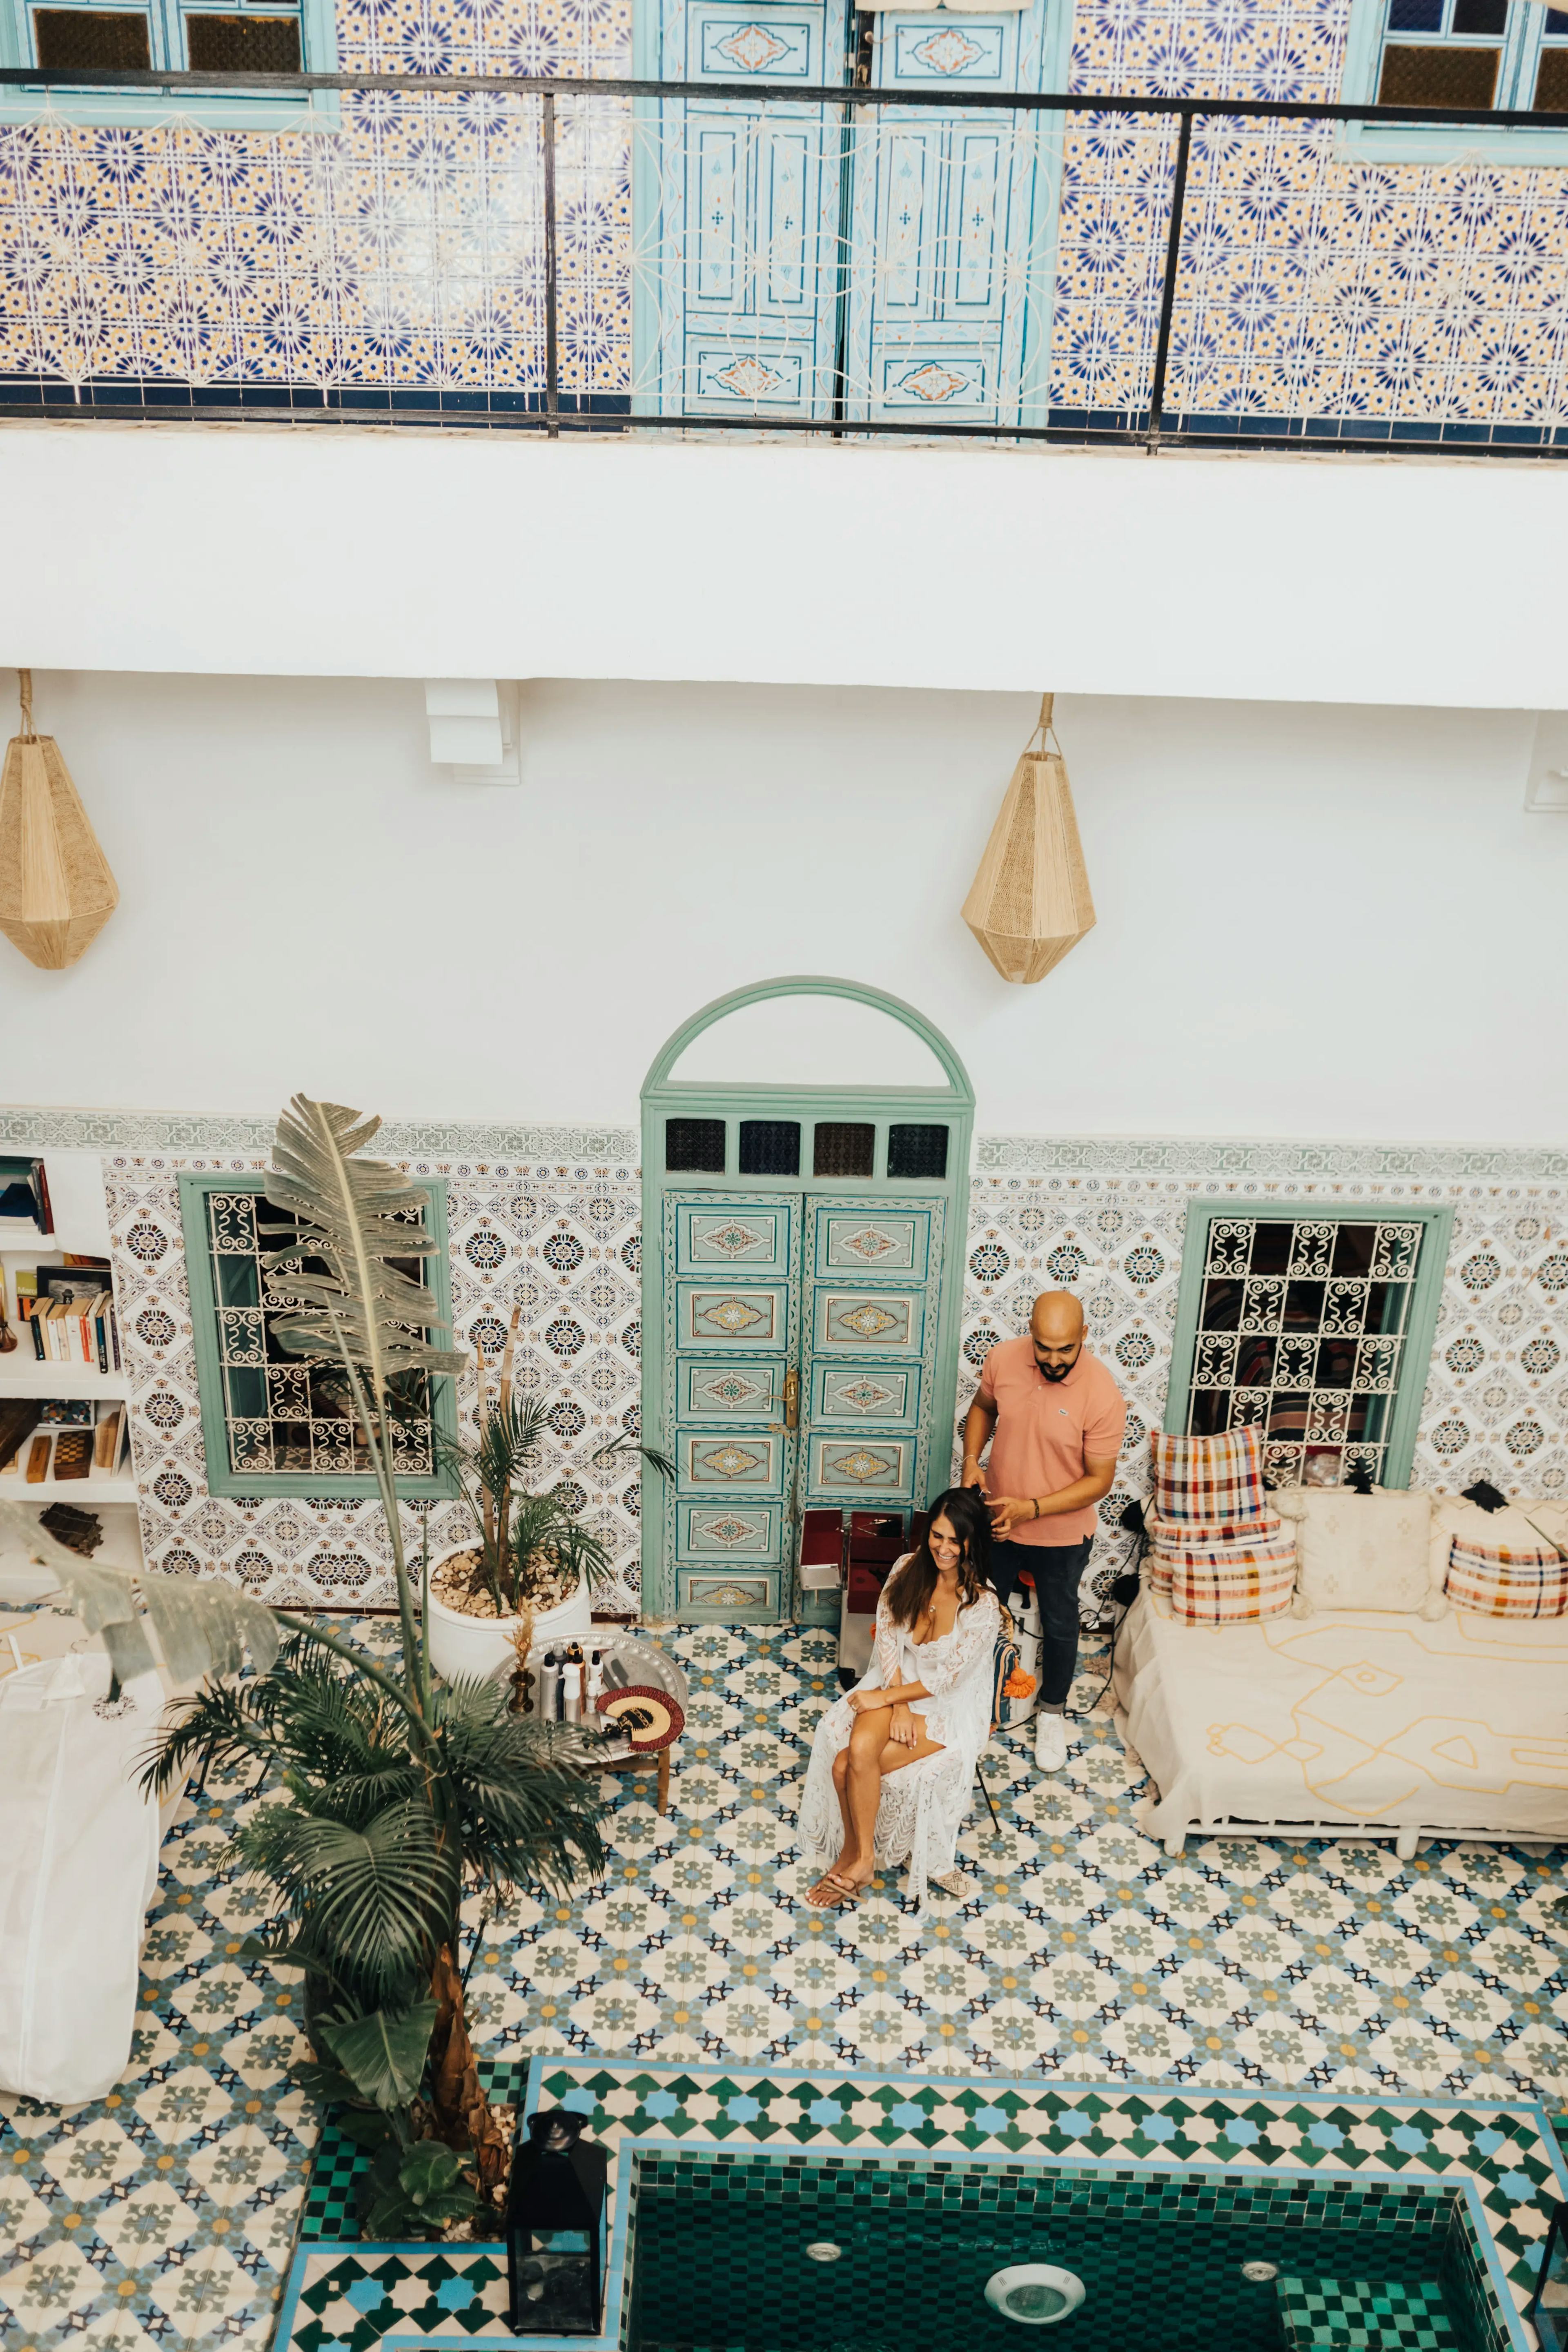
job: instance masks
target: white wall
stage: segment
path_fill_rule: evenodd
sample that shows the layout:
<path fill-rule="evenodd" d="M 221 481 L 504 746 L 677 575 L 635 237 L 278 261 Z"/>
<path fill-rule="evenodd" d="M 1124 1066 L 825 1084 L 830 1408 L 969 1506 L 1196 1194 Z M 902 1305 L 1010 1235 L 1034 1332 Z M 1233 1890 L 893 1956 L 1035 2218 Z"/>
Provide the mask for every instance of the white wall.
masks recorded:
<path fill-rule="evenodd" d="M 631 436 L 554 444 L 499 435 L 308 429 L 48 425 L 0 428 L 0 508 L 20 560 L 0 568 L 0 646 L 32 667 L 396 677 L 686 678 L 1568 709 L 1559 553 L 1568 537 L 1568 470 L 1552 465 L 1442 458 L 1130 453 L 651 441 Z"/>
<path fill-rule="evenodd" d="M 1099 928 L 1038 987 L 1009 989 L 987 964 L 957 912 L 1036 707 L 1026 695 L 542 682 L 523 690 L 521 787 L 454 786 L 433 776 L 417 684 L 44 674 L 37 681 L 38 724 L 57 733 L 121 884 L 121 909 L 79 967 L 47 975 L 0 942 L 6 1095 L 12 1101 L 269 1113 L 297 1087 L 405 1117 L 630 1121 L 651 1055 L 685 1016 L 723 991 L 770 974 L 816 970 L 874 982 L 918 1004 L 953 1041 L 973 1076 L 982 1130 L 1561 1141 L 1568 1097 L 1561 937 L 1568 873 L 1568 820 L 1522 814 L 1530 723 L 1520 714 L 1065 698 L 1057 706 L 1099 910 Z"/>

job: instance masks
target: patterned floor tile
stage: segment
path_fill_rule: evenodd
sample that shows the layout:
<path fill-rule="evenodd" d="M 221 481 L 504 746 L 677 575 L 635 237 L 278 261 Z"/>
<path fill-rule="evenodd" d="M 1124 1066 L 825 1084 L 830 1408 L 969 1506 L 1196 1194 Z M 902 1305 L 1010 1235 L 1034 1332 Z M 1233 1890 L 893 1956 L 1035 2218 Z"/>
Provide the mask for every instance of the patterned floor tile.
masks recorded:
<path fill-rule="evenodd" d="M 472 1976 L 478 2038 L 498 2063 L 552 2050 L 591 2075 L 595 2060 L 690 2065 L 689 2128 L 750 2131 L 745 2101 L 756 2099 L 771 2137 L 807 2147 L 827 2129 L 870 2130 L 878 2146 L 1024 2147 L 1031 2114 L 1061 2115 L 1058 2149 L 1252 2165 L 1382 2162 L 1424 2174 L 1475 2154 L 1480 2132 L 1497 2136 L 1488 2207 L 1517 2262 L 1535 2244 L 1548 2179 L 1518 2103 L 1568 2094 L 1568 1969 L 1551 1904 L 1563 1860 L 1478 1844 L 1436 1844 L 1407 1864 L 1371 1843 L 1213 1842 L 1172 1861 L 1136 1825 L 1141 1783 L 1105 1717 L 1075 1720 L 1065 1771 L 1042 1780 L 1022 1739 L 999 1738 L 984 1760 L 1001 1829 L 978 1802 L 961 1851 L 973 1891 L 921 1920 L 888 1881 L 847 1916 L 809 1912 L 793 1821 L 814 1724 L 837 1687 L 831 1638 L 815 1631 L 698 1627 L 661 1634 L 692 1676 L 694 1709 L 662 1819 L 643 1783 L 616 1784 L 606 1882 L 577 1903 L 521 1898 L 483 1934 Z M 147 1944 L 136 2046 L 124 2079 L 106 2100 L 68 2116 L 12 2100 L 0 2140 L 0 2235 L 16 2254 L 0 2272 L 0 2347 L 56 2352 L 86 2339 L 112 2352 L 266 2340 L 304 2204 L 316 2124 L 288 2072 L 301 2049 L 296 1989 L 237 1957 L 257 1906 L 226 1872 L 225 1845 L 235 1817 L 258 1793 L 244 1774 L 215 1772 L 173 1832 Z M 835 2127 L 742 2080 L 809 2069 L 813 2100 L 848 2098 Z M 906 2073 L 952 2084 L 952 2096 L 910 2125 L 885 2077 Z M 310 2185 L 310 2231 L 349 2227 L 347 2170 Z M 1514 2102 L 1484 2126 L 1382 2103 L 1413 2099 Z M 1167 2084 L 1142 2127 L 1130 2086 L 1153 2077 Z M 637 2113 L 638 2096 L 606 2073 L 602 2095 L 619 2114 Z M 1331 2105 L 1293 2117 L 1282 2093 L 1321 2092 Z M 1100 1677 L 1088 1659 L 1078 1702 L 1087 1705 Z M 1102 2083 L 1101 2112 L 1068 2084 Z M 373 1646 L 391 1640 L 384 1621 L 366 1622 Z"/>

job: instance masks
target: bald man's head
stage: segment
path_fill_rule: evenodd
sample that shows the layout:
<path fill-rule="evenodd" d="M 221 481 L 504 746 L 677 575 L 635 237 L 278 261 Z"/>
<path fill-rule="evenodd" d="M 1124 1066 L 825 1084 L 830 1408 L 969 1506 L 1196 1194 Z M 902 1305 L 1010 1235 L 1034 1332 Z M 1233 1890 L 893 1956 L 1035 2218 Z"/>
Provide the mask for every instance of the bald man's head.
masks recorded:
<path fill-rule="evenodd" d="M 1078 1359 L 1083 1342 L 1084 1318 L 1080 1303 L 1071 1293 L 1060 1289 L 1039 1294 L 1035 1302 L 1030 1323 L 1030 1335 L 1037 1368 L 1047 1381 L 1063 1381 Z"/>

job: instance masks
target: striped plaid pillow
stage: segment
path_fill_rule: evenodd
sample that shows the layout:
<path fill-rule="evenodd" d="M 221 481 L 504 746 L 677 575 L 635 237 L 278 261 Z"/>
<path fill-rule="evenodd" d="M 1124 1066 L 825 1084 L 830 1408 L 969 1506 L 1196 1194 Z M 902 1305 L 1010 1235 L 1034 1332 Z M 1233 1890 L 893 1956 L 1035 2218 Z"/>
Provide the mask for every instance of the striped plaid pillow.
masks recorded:
<path fill-rule="evenodd" d="M 1296 1550 L 1293 1537 L 1282 1534 L 1272 1540 L 1230 1542 L 1205 1548 L 1195 1545 L 1171 1555 L 1170 1606 L 1174 1616 L 1190 1623 L 1214 1625 L 1254 1621 L 1289 1612 L 1292 1605 L 1296 1573 Z"/>
<path fill-rule="evenodd" d="M 1173 1569 L 1179 1560 L 1184 1567 L 1192 1565 L 1192 1555 L 1197 1555 L 1200 1566 L 1211 1552 L 1236 1545 L 1272 1544 L 1279 1538 L 1283 1522 L 1279 1516 L 1266 1513 L 1256 1519 L 1220 1522 L 1208 1527 L 1152 1519 L 1147 1559 L 1150 1583 L 1154 1591 L 1169 1599 Z"/>
<path fill-rule="evenodd" d="M 1491 1617 L 1554 1618 L 1568 1614 L 1568 1560 L 1548 1544 L 1530 1548 L 1489 1546 L 1455 1538 L 1444 1589 L 1457 1610 Z"/>
<path fill-rule="evenodd" d="M 1206 1438 L 1152 1432 L 1154 1511 L 1160 1519 L 1203 1527 L 1256 1521 L 1266 1510 L 1258 1432 L 1249 1426 Z"/>

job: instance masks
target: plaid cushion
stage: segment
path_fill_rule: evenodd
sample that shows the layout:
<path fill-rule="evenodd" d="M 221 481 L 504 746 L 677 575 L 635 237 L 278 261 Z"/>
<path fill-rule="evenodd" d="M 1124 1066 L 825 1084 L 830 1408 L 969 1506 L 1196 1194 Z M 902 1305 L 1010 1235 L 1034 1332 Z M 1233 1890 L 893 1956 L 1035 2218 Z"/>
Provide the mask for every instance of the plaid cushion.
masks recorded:
<path fill-rule="evenodd" d="M 1455 1607 L 1461 1612 L 1494 1617 L 1556 1618 L 1568 1613 L 1568 1561 L 1548 1543 L 1528 1548 L 1492 1546 L 1455 1537 L 1444 1589 Z"/>
<path fill-rule="evenodd" d="M 1205 1527 L 1256 1521 L 1266 1510 L 1258 1431 L 1245 1427 L 1206 1438 L 1152 1432 L 1154 1511 L 1161 1520 Z"/>
<path fill-rule="evenodd" d="M 1192 1546 L 1171 1555 L 1170 1606 L 1174 1616 L 1187 1622 L 1208 1625 L 1252 1621 L 1287 1612 L 1292 1606 L 1296 1572 L 1296 1551 L 1293 1537 L 1284 1533 L 1272 1540 L 1237 1541 L 1208 1547 Z"/>
<path fill-rule="evenodd" d="M 1179 1562 L 1184 1569 L 1205 1565 L 1212 1556 L 1239 1543 L 1243 1548 L 1273 1543 L 1279 1538 L 1283 1523 L 1279 1516 L 1266 1513 L 1257 1519 L 1221 1522 L 1205 1527 L 1153 1518 L 1150 1523 L 1150 1544 L 1146 1560 L 1152 1590 L 1169 1599 L 1173 1569 Z"/>

